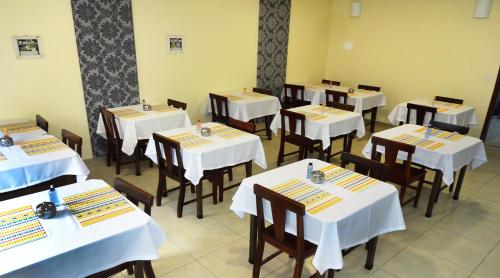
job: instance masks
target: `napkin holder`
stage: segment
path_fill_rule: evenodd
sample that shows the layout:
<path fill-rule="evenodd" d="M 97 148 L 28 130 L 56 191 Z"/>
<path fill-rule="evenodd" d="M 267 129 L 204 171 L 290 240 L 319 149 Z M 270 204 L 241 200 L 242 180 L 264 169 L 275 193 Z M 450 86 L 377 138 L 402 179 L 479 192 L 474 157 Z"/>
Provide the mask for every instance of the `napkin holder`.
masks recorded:
<path fill-rule="evenodd" d="M 151 111 L 152 110 L 152 106 L 149 104 L 143 104 L 143 110 L 146 111 Z"/>
<path fill-rule="evenodd" d="M 325 180 L 325 175 L 322 171 L 318 170 L 312 172 L 311 181 L 316 184 L 322 184 Z"/>
<path fill-rule="evenodd" d="M 11 137 L 7 134 L 4 135 L 4 136 L 0 138 L 0 147 L 9 147 L 14 145 L 14 141 L 13 141 L 12 137 Z"/>
<path fill-rule="evenodd" d="M 201 131 L 201 135 L 205 137 L 207 137 L 211 136 L 212 133 L 211 132 L 210 128 L 206 127 L 202 127 L 200 133 Z"/>
<path fill-rule="evenodd" d="M 349 94 L 355 93 L 353 92 L 355 91 L 354 88 L 349 88 L 348 91 Z"/>
<path fill-rule="evenodd" d="M 54 203 L 50 202 L 42 202 L 36 206 L 36 214 L 39 218 L 44 219 L 49 219 L 55 216 L 57 211 L 57 209 Z"/>

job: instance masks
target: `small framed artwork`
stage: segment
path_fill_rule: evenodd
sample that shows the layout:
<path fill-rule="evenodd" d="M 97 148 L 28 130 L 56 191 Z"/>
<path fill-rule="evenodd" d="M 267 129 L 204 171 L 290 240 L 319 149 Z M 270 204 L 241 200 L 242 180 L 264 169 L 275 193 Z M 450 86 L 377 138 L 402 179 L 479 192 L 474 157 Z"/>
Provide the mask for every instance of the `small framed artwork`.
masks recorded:
<path fill-rule="evenodd" d="M 15 54 L 18 59 L 41 58 L 43 57 L 43 46 L 41 38 L 38 36 L 12 36 L 12 43 L 14 48 Z"/>
<path fill-rule="evenodd" d="M 171 54 L 178 54 L 183 53 L 184 47 L 184 37 L 182 36 L 177 35 L 167 36 L 167 42 L 168 52 Z"/>

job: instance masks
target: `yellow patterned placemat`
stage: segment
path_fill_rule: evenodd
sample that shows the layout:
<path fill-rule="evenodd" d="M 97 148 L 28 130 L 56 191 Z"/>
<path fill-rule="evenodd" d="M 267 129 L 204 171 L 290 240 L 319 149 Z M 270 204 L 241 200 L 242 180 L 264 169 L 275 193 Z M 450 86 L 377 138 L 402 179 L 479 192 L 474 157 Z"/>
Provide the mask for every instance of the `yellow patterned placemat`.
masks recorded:
<path fill-rule="evenodd" d="M 4 160 L 8 160 L 7 159 L 4 154 L 0 151 L 0 161 Z"/>
<path fill-rule="evenodd" d="M 202 137 L 196 135 L 189 132 L 185 132 L 187 133 L 184 133 L 168 136 L 167 137 L 180 143 L 182 148 L 191 148 L 200 146 L 211 143 L 212 142 Z"/>
<path fill-rule="evenodd" d="M 439 113 L 444 112 L 445 112 L 449 110 L 448 108 L 444 107 L 438 107 L 437 110 L 437 112 L 441 112 Z"/>
<path fill-rule="evenodd" d="M 33 209 L 31 206 L 23 206 L 15 209 L 0 212 L 0 252 L 8 249 L 42 239 L 48 237 Z"/>
<path fill-rule="evenodd" d="M 212 134 L 219 136 L 226 139 L 230 139 L 236 137 L 247 135 L 247 133 L 237 129 L 223 125 L 217 125 L 210 128 Z"/>
<path fill-rule="evenodd" d="M 131 118 L 140 116 L 145 115 L 145 113 L 133 109 L 127 108 L 128 109 L 116 110 L 111 112 L 116 116 L 114 117 L 125 118 Z"/>
<path fill-rule="evenodd" d="M 109 186 L 105 186 L 97 189 L 65 197 L 63 199 L 71 212 L 83 228 L 84 227 L 98 223 L 106 220 L 136 210 L 125 198 L 125 197 Z"/>
<path fill-rule="evenodd" d="M 243 95 L 247 97 L 254 98 L 261 98 L 266 97 L 269 95 L 259 93 L 251 92 L 249 93 L 244 93 Z"/>
<path fill-rule="evenodd" d="M 276 192 L 289 198 L 299 202 L 305 205 L 307 212 L 311 214 L 315 214 L 320 212 L 342 201 L 343 199 L 320 189 L 316 187 L 298 179 L 293 179 L 283 183 L 275 186 L 270 189 Z"/>
<path fill-rule="evenodd" d="M 458 133 L 450 132 L 432 128 L 431 131 L 431 136 L 437 137 L 443 139 L 455 142 L 465 137 L 466 136 Z M 425 134 L 427 129 L 427 127 L 421 127 L 414 131 L 417 133 Z"/>
<path fill-rule="evenodd" d="M 30 141 L 20 143 L 16 144 L 29 156 L 38 155 L 47 153 L 52 152 L 68 149 L 68 147 L 63 143 L 56 138 L 48 138 L 46 139 L 41 139 Z"/>
<path fill-rule="evenodd" d="M 463 105 L 461 104 L 452 103 L 439 101 L 434 101 L 434 104 L 438 106 L 446 107 L 450 108 L 455 109 L 463 107 Z"/>
<path fill-rule="evenodd" d="M 178 109 L 174 107 L 166 105 L 167 104 L 161 104 L 157 105 L 152 105 L 152 111 L 161 112 L 166 112 L 177 111 Z"/>
<path fill-rule="evenodd" d="M 407 134 L 402 134 L 395 137 L 391 138 L 391 140 L 413 145 L 426 149 L 431 150 L 435 150 L 445 145 L 445 143 L 435 141 L 431 140 L 427 140 L 424 138 L 419 137 Z"/>
<path fill-rule="evenodd" d="M 325 173 L 325 181 L 334 181 L 336 186 L 340 187 L 353 192 L 359 192 L 370 187 L 371 186 L 377 184 L 378 180 L 372 178 L 355 172 L 351 170 L 347 169 L 334 165 L 329 165 L 319 170 Z"/>
<path fill-rule="evenodd" d="M 19 123 L 6 125 L 0 126 L 0 130 L 3 132 L 5 131 L 9 134 L 11 134 L 27 132 L 40 129 L 35 123 L 25 122 L 21 123 Z"/>
<path fill-rule="evenodd" d="M 349 113 L 349 111 L 338 109 L 330 107 L 324 106 L 319 106 L 317 107 L 312 109 L 312 110 L 320 112 L 322 112 L 335 115 L 344 115 Z"/>
<path fill-rule="evenodd" d="M 240 96 L 234 95 L 229 95 L 225 96 L 227 97 L 229 101 L 234 101 L 243 100 L 244 98 Z"/>
<path fill-rule="evenodd" d="M 294 112 L 305 115 L 307 120 L 315 121 L 327 118 L 327 116 L 325 115 L 319 115 L 317 114 L 304 111 L 294 111 Z"/>

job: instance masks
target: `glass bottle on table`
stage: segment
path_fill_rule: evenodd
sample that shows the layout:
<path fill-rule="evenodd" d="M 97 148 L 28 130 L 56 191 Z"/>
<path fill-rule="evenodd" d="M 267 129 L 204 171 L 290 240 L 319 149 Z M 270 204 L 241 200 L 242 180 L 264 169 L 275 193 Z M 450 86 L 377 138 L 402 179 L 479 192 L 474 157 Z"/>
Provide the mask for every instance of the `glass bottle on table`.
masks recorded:
<path fill-rule="evenodd" d="M 196 125 L 196 129 L 197 133 L 201 133 L 202 125 L 201 121 L 199 120 L 197 120 Z"/>

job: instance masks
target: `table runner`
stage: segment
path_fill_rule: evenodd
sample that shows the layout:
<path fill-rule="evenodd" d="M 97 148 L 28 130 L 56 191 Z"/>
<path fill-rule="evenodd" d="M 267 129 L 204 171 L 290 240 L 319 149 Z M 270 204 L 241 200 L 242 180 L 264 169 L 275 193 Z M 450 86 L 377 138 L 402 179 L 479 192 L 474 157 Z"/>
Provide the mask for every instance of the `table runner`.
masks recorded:
<path fill-rule="evenodd" d="M 437 137 L 443 139 L 455 142 L 465 137 L 466 136 L 459 133 L 445 131 L 441 130 L 432 128 L 431 131 L 431 136 Z M 423 134 L 425 134 L 427 129 L 426 127 L 421 127 L 423 128 L 418 128 L 415 132 Z"/>
<path fill-rule="evenodd" d="M 180 143 L 182 148 L 191 148 L 200 146 L 211 143 L 209 140 L 188 132 L 184 133 L 183 133 L 172 135 L 167 137 Z"/>
<path fill-rule="evenodd" d="M 293 111 L 300 114 L 305 115 L 307 120 L 316 121 L 327 118 L 327 116 L 304 111 L 303 110 L 299 110 L 297 111 Z"/>
<path fill-rule="evenodd" d="M 68 149 L 67 145 L 63 143 L 56 138 L 49 138 L 45 139 L 41 139 L 29 141 L 16 144 L 29 156 L 44 154 L 50 152 L 60 151 L 61 150 Z"/>
<path fill-rule="evenodd" d="M 25 122 L 24 123 L 20 123 L 5 125 L 0 126 L 0 130 L 5 133 L 5 131 L 9 134 L 13 134 L 26 132 L 33 131 L 39 129 L 39 128 L 35 123 Z"/>
<path fill-rule="evenodd" d="M 124 119 L 137 117 L 145 115 L 146 114 L 142 112 L 134 109 L 126 108 L 128 109 L 116 110 L 112 111 L 112 113 L 116 116 L 114 117 L 122 118 L 126 118 Z"/>
<path fill-rule="evenodd" d="M 169 106 L 166 104 L 160 104 L 158 105 L 152 105 L 152 106 L 151 110 L 154 111 L 161 113 L 162 112 L 169 112 L 178 110 L 177 108 L 170 106 Z"/>
<path fill-rule="evenodd" d="M 247 134 L 247 133 L 237 129 L 230 127 L 222 125 L 218 125 L 210 128 L 212 134 L 219 136 L 226 139 L 230 139 L 236 137 L 242 136 Z"/>
<path fill-rule="evenodd" d="M 444 146 L 445 144 L 446 143 L 439 142 L 407 134 L 402 134 L 391 138 L 392 140 L 412 145 L 417 146 L 430 150 L 435 150 Z"/>
<path fill-rule="evenodd" d="M 336 187 L 337 186 L 353 192 L 360 192 L 364 190 L 377 183 L 379 181 L 372 178 L 355 172 L 351 170 L 336 166 L 332 164 L 319 170 L 325 173 L 325 180 L 329 182 L 335 182 Z"/>
<path fill-rule="evenodd" d="M 12 248 L 38 240 L 48 237 L 33 209 L 30 205 L 29 205 L 10 210 L 1 212 L 0 213 L 0 252 Z"/>
<path fill-rule="evenodd" d="M 312 110 L 326 113 L 336 115 L 344 115 L 349 113 L 350 111 L 343 110 L 330 107 L 324 106 L 320 106 L 318 107 L 312 109 Z"/>

